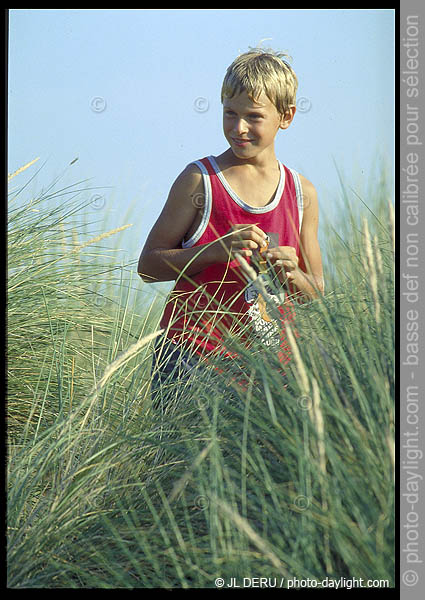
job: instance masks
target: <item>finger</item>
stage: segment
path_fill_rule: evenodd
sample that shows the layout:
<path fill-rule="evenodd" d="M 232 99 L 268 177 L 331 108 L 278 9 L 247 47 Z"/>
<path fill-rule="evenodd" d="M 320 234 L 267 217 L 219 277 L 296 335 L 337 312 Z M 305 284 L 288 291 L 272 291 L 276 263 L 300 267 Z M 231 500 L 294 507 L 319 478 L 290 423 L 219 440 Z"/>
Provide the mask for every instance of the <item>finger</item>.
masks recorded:
<path fill-rule="evenodd" d="M 267 255 L 272 255 L 277 257 L 281 259 L 297 261 L 298 259 L 296 253 L 287 250 L 283 247 L 279 247 L 277 248 L 273 248 L 269 250 Z"/>
<path fill-rule="evenodd" d="M 284 262 L 280 260 L 276 261 L 277 262 L 272 263 L 272 265 L 277 275 L 282 274 L 280 275 L 284 275 L 287 277 L 289 272 L 291 275 L 291 279 L 293 279 L 297 270 L 297 267 L 293 268 L 293 266 L 292 265 L 284 264 Z"/>
<path fill-rule="evenodd" d="M 289 262 L 285 260 L 281 260 L 283 261 L 278 261 L 274 263 L 276 267 L 277 265 L 281 270 L 288 271 L 291 273 L 295 273 L 295 271 L 299 268 L 293 263 Z"/>
<path fill-rule="evenodd" d="M 256 224 L 238 224 L 233 226 L 234 229 L 243 229 L 249 231 L 251 231 L 263 237 L 267 236 L 266 235 L 264 231 L 259 228 Z"/>
<path fill-rule="evenodd" d="M 274 264 L 277 274 L 285 277 L 290 280 L 294 280 L 295 278 L 295 271 L 291 271 L 284 267 L 277 268 Z"/>
<path fill-rule="evenodd" d="M 283 266 L 292 269 L 296 269 L 298 266 L 298 262 L 297 258 L 282 256 L 279 252 L 273 253 L 267 252 L 266 256 L 272 264 Z"/>
<path fill-rule="evenodd" d="M 249 224 L 247 225 L 241 224 L 234 226 L 234 231 L 236 235 L 242 239 L 247 240 L 251 240 L 255 242 L 260 248 L 266 246 L 267 234 L 254 224 Z"/>
<path fill-rule="evenodd" d="M 289 258 L 282 256 L 280 252 L 276 251 L 271 251 L 273 252 L 267 252 L 265 255 L 268 260 L 273 264 L 282 265 L 289 265 L 287 266 L 294 264 L 294 261 Z"/>
<path fill-rule="evenodd" d="M 280 259 L 276 262 L 281 265 L 292 270 L 295 270 L 298 266 L 296 261 L 288 259 Z"/>
<path fill-rule="evenodd" d="M 244 257 L 244 258 L 248 258 L 252 256 L 253 253 L 252 250 L 246 249 L 236 249 L 230 253 L 233 258 L 236 258 L 235 254 L 238 254 Z"/>
<path fill-rule="evenodd" d="M 289 254 L 292 255 L 296 255 L 296 249 L 292 246 L 280 246 L 279 248 L 284 252 Z"/>
<path fill-rule="evenodd" d="M 281 246 L 276 250 L 280 253 L 280 258 L 284 259 L 291 260 L 298 262 L 298 257 L 294 248 L 290 246 Z"/>
<path fill-rule="evenodd" d="M 233 240 L 231 245 L 233 250 L 234 249 L 238 250 L 241 249 L 246 249 L 255 250 L 258 248 L 258 244 L 254 241 L 249 239 L 241 239 L 239 240 Z"/>
<path fill-rule="evenodd" d="M 266 246 L 267 244 L 268 237 L 266 233 L 256 225 L 254 223 L 251 230 L 256 239 L 260 245 L 261 246 Z"/>
<path fill-rule="evenodd" d="M 237 242 L 235 239 L 232 243 L 240 245 L 238 247 L 248 248 L 262 252 L 267 248 L 267 244 L 266 239 L 262 237 L 251 231 L 250 233 L 249 231 L 237 236 Z"/>

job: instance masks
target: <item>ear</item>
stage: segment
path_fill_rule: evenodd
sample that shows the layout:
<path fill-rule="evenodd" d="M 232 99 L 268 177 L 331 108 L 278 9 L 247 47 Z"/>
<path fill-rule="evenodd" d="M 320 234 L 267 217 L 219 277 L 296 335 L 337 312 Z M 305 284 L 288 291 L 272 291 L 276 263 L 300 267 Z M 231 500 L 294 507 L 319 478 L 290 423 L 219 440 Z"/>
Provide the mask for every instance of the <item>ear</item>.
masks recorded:
<path fill-rule="evenodd" d="M 290 125 L 291 124 L 296 112 L 296 106 L 294 105 L 290 105 L 288 109 L 285 113 L 285 114 L 281 116 L 281 119 L 279 127 L 282 129 L 287 129 Z"/>

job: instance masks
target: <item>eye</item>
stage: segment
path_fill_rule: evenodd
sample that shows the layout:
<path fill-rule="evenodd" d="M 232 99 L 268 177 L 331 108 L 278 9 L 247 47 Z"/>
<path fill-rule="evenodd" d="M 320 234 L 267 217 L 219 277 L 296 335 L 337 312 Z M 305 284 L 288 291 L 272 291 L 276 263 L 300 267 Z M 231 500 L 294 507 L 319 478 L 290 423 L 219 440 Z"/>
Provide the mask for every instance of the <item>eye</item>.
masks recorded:
<path fill-rule="evenodd" d="M 252 113 L 249 115 L 251 119 L 255 120 L 259 120 L 263 118 L 263 115 L 259 113 Z"/>

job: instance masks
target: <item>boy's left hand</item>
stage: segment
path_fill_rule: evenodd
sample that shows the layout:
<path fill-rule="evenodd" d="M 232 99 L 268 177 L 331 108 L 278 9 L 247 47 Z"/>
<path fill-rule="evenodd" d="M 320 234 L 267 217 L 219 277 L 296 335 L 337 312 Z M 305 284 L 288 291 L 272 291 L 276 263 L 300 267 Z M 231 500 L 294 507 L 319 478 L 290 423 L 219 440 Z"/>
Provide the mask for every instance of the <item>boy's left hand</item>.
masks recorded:
<path fill-rule="evenodd" d="M 290 246 L 276 246 L 278 247 L 270 248 L 266 253 L 266 257 L 274 267 L 279 279 L 282 284 L 287 280 L 296 284 L 297 277 L 297 273 L 299 270 L 298 264 L 299 260 L 294 247 Z"/>

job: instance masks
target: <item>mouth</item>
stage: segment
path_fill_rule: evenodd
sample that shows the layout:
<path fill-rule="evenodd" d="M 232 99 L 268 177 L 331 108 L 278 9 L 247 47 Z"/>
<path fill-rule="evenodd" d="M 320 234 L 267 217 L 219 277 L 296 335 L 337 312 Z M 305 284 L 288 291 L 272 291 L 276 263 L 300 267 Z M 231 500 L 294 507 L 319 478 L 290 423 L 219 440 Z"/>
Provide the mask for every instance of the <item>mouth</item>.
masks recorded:
<path fill-rule="evenodd" d="M 242 147 L 247 145 L 247 144 L 252 142 L 252 140 L 250 139 L 232 138 L 233 143 L 238 146 Z"/>

